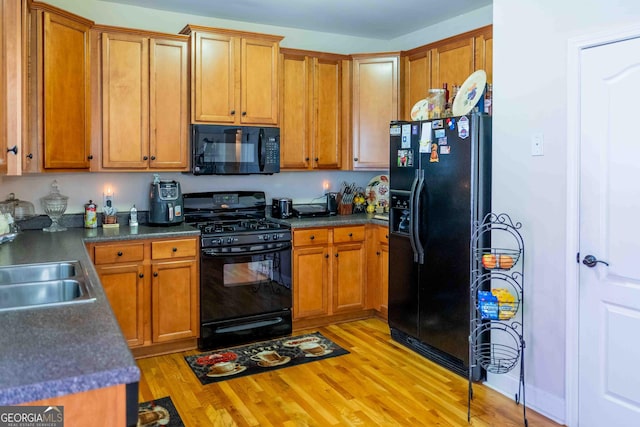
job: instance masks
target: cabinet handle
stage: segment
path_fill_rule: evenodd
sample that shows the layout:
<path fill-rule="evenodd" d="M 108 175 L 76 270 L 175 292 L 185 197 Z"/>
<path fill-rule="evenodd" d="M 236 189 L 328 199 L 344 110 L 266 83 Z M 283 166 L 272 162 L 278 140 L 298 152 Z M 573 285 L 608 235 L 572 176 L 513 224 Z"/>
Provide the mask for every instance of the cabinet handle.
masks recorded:
<path fill-rule="evenodd" d="M 357 163 L 358 159 L 357 157 L 353 159 L 355 160 L 353 161 L 356 161 Z"/>
<path fill-rule="evenodd" d="M 325 258 L 329 258 L 329 255 L 327 254 L 325 254 Z"/>
<path fill-rule="evenodd" d="M 319 160 L 319 158 L 317 157 L 313 159 L 315 160 L 313 161 L 318 162 Z"/>
<path fill-rule="evenodd" d="M 377 255 L 379 256 L 381 253 L 380 251 L 377 251 L 376 254 Z"/>
<path fill-rule="evenodd" d="M 31 153 L 29 153 L 26 157 L 30 159 L 33 159 L 33 154 Z"/>
<path fill-rule="evenodd" d="M 314 240 L 315 238 L 314 234 L 313 236 L 312 234 L 310 237 L 310 240 Z"/>
<path fill-rule="evenodd" d="M 339 255 L 337 252 L 335 255 L 336 258 L 340 256 Z"/>
<path fill-rule="evenodd" d="M 141 272 L 139 275 L 139 278 L 143 278 L 144 276 L 143 272 L 142 274 Z"/>
<path fill-rule="evenodd" d="M 230 113 L 230 115 L 235 115 L 235 110 L 231 110 Z"/>
<path fill-rule="evenodd" d="M 117 256 L 121 257 L 122 255 L 123 257 L 123 252 L 122 251 L 118 251 L 117 254 Z"/>
<path fill-rule="evenodd" d="M 151 159 L 152 161 L 157 159 L 156 158 L 155 156 L 151 156 Z"/>
<path fill-rule="evenodd" d="M 17 145 L 14 145 L 13 147 L 9 149 L 8 147 L 7 152 L 13 152 L 15 156 L 16 155 L 18 154 L 18 149 Z"/>
<path fill-rule="evenodd" d="M 145 160 L 148 160 L 148 156 L 144 156 L 143 159 L 143 160 L 147 161 Z"/>
<path fill-rule="evenodd" d="M 173 251 L 174 253 L 178 251 L 177 247 L 173 247 L 172 249 L 172 253 Z"/>
<path fill-rule="evenodd" d="M 348 235 L 349 237 L 353 237 L 353 233 L 349 233 Z"/>
<path fill-rule="evenodd" d="M 305 161 L 309 161 L 310 159 L 311 158 L 307 157 L 306 156 Z"/>
<path fill-rule="evenodd" d="M 158 272 L 154 272 L 153 275 L 154 277 L 158 277 Z"/>
<path fill-rule="evenodd" d="M 385 236 L 385 239 L 388 239 L 389 237 L 389 236 L 387 233 Z"/>
<path fill-rule="evenodd" d="M 93 155 L 89 155 L 88 158 L 88 160 L 92 160 L 93 159 Z"/>
<path fill-rule="evenodd" d="M 246 116 L 247 114 L 246 110 L 245 112 L 244 110 L 242 113 L 242 116 Z"/>

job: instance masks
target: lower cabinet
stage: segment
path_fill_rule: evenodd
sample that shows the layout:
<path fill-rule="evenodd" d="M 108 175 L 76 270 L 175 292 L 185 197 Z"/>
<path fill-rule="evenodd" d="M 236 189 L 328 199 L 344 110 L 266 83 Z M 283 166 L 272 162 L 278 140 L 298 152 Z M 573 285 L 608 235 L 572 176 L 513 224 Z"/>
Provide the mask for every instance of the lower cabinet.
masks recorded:
<path fill-rule="evenodd" d="M 388 227 L 379 225 L 369 225 L 367 229 L 367 244 L 368 248 L 367 265 L 367 284 L 370 296 L 368 300 L 369 305 L 373 308 L 380 317 L 387 319 L 388 315 L 388 297 L 389 247 L 388 243 L 389 237 Z"/>
<path fill-rule="evenodd" d="M 196 348 L 199 328 L 199 289 L 198 240 L 194 238 L 181 238 L 177 239 L 126 241 L 103 243 L 91 243 L 87 245 L 103 287 L 123 333 L 134 355 L 139 357 Z"/>
<path fill-rule="evenodd" d="M 366 262 L 365 225 L 357 226 L 326 228 L 309 228 L 293 230 L 293 293 L 294 297 L 293 306 L 294 328 L 317 326 L 335 321 L 367 317 L 371 315 L 371 311 L 366 308 Z"/>

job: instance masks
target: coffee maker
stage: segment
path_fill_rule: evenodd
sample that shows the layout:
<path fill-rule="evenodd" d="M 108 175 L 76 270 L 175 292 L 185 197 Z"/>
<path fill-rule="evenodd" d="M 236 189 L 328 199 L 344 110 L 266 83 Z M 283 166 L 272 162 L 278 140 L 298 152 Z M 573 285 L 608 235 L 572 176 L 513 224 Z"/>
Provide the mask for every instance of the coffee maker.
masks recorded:
<path fill-rule="evenodd" d="M 153 225 L 173 225 L 182 223 L 184 219 L 183 210 L 183 199 L 179 182 L 172 180 L 160 180 L 158 176 L 154 174 L 154 180 L 151 185 L 150 192 L 149 217 L 149 223 Z"/>

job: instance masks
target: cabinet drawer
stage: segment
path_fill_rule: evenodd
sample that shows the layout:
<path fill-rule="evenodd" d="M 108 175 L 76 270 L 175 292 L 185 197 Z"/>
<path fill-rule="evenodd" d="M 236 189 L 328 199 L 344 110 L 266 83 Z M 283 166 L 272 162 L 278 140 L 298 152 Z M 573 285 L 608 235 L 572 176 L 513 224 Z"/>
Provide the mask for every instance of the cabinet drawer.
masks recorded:
<path fill-rule="evenodd" d="M 389 231 L 387 227 L 379 227 L 377 231 L 379 244 L 380 243 L 385 244 L 389 244 Z"/>
<path fill-rule="evenodd" d="M 196 239 L 181 239 L 177 240 L 172 240 L 152 242 L 151 245 L 151 251 L 152 259 L 169 259 L 174 258 L 195 257 L 197 253 L 197 244 Z"/>
<path fill-rule="evenodd" d="M 129 244 L 123 243 L 117 243 L 119 244 L 96 245 L 94 249 L 94 260 L 96 265 L 129 262 L 136 262 L 143 261 L 144 255 L 144 243 L 138 243 Z"/>
<path fill-rule="evenodd" d="M 334 229 L 334 243 L 342 243 L 349 242 L 364 241 L 365 235 L 365 226 L 356 226 L 354 227 L 340 227 Z"/>
<path fill-rule="evenodd" d="M 329 240 L 329 233 L 328 229 L 320 228 L 315 229 L 310 229 L 294 230 L 293 241 L 294 246 L 301 246 L 318 245 L 327 244 Z"/>

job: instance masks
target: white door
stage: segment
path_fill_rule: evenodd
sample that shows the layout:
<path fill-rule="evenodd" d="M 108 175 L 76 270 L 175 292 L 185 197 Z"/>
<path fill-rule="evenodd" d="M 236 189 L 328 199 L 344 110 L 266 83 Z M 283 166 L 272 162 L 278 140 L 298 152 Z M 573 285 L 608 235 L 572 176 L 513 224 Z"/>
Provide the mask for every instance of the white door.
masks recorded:
<path fill-rule="evenodd" d="M 640 426 L 640 38 L 633 38 L 582 50 L 581 54 L 580 77 L 580 152 L 580 228 L 579 323 L 579 427 L 622 426 Z M 582 262 L 588 254 L 609 264 L 599 262 L 590 268 Z"/>

